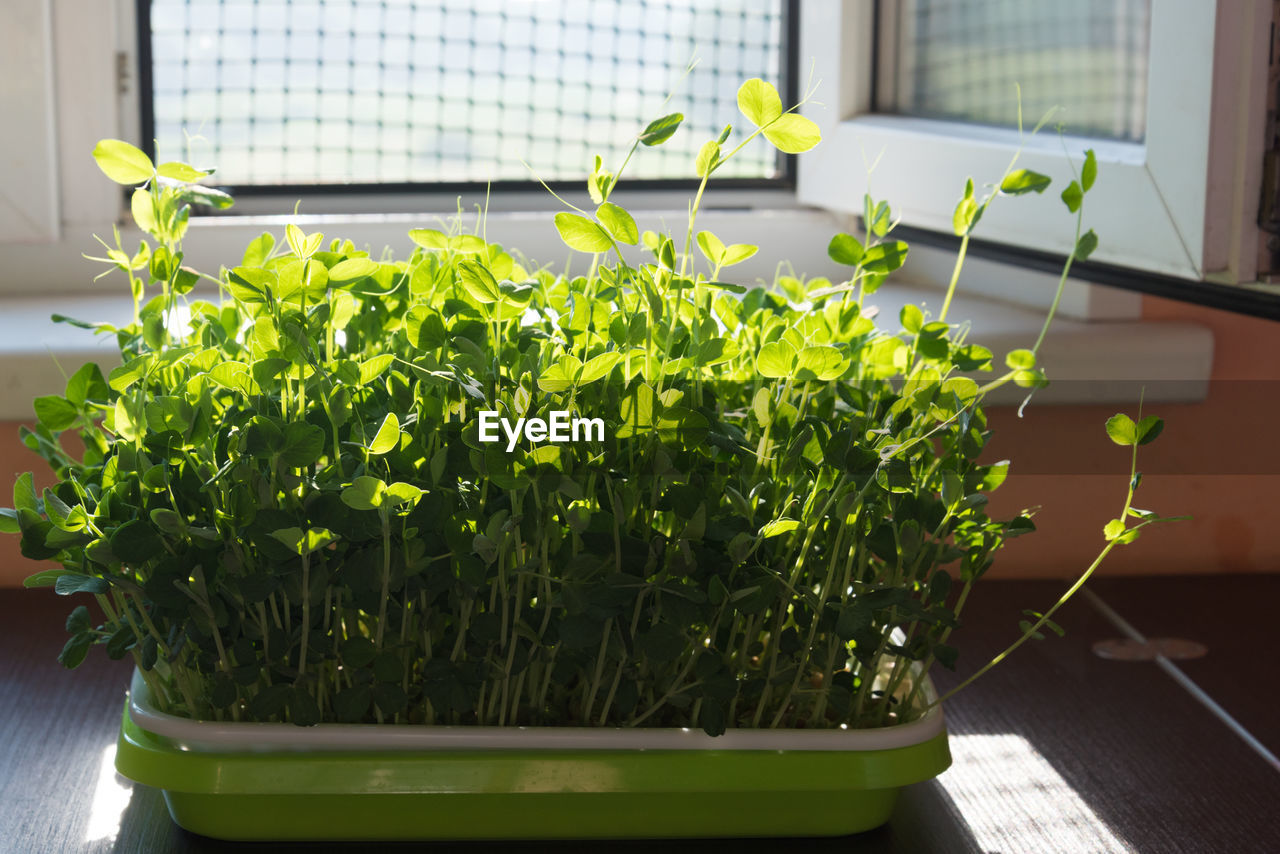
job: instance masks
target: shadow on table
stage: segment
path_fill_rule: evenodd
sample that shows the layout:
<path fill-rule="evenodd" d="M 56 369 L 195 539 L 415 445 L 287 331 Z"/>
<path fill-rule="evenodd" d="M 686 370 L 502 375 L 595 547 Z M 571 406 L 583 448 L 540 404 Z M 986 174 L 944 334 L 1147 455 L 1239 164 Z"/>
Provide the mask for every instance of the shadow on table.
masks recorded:
<path fill-rule="evenodd" d="M 934 781 L 905 788 L 889 824 L 870 832 L 847 837 L 792 840 L 775 838 L 745 839 L 631 840 L 608 841 L 607 847 L 610 852 L 650 852 L 659 844 L 664 854 L 703 854 L 707 851 L 731 846 L 736 852 L 794 850 L 856 852 L 870 854 L 885 852 L 911 852 L 915 854 L 975 852 L 980 850 L 947 792 Z M 185 832 L 172 823 L 159 790 L 135 785 L 131 802 L 123 814 L 114 850 L 122 854 L 140 852 L 238 852 L 242 854 L 299 851 L 334 854 L 369 851 L 370 843 L 230 843 Z M 385 843 L 377 846 L 378 851 L 457 852 L 464 854 L 495 854 L 499 852 L 560 853 L 599 852 L 603 848 L 600 840 L 513 843 L 509 841 L 461 843 L 453 842 L 421 842 Z"/>

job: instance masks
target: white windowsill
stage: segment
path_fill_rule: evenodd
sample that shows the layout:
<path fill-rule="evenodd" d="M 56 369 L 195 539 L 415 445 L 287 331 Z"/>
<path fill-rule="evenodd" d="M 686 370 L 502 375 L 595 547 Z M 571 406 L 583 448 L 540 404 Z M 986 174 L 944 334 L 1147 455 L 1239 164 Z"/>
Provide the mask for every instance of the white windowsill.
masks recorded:
<path fill-rule="evenodd" d="M 1059 317 L 1041 350 L 1041 363 L 1055 382 L 1035 395 L 1036 404 L 1133 404 L 1145 387 L 1146 401 L 1189 402 L 1205 399 L 1212 364 L 1213 338 L 1210 330 L 1193 324 L 1137 321 L 1082 321 Z M 0 421 L 24 421 L 32 418 L 31 400 L 38 395 L 63 393 L 66 377 L 87 361 L 97 361 L 106 371 L 119 363 L 114 337 L 52 322 L 49 315 L 57 313 L 87 321 L 127 323 L 131 315 L 128 298 L 72 295 L 0 298 L 0 376 L 5 377 L 0 393 Z M 970 342 L 988 346 L 1000 365 L 1007 351 L 1032 345 L 1040 329 L 1044 313 L 973 297 L 957 296 L 949 318 L 971 321 Z M 922 303 L 936 315 L 943 293 L 929 287 L 890 283 L 867 301 L 880 307 L 880 324 L 895 327 L 898 313 L 906 302 Z M 1026 392 L 1009 386 L 987 399 L 991 404 L 1018 403 Z"/>

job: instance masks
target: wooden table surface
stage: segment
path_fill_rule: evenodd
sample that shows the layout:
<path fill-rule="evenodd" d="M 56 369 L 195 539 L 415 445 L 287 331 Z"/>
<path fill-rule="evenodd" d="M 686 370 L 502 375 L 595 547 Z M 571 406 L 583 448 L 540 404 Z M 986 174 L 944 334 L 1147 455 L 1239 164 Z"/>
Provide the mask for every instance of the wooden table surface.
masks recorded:
<path fill-rule="evenodd" d="M 955 765 L 937 780 L 907 788 L 888 826 L 855 837 L 821 840 L 744 840 L 731 843 L 737 851 L 948 852 L 1266 852 L 1280 850 L 1280 771 L 1157 664 L 1103 660 L 1091 652 L 1093 642 L 1123 634 L 1095 602 L 1081 597 L 1060 612 L 1067 636 L 1029 645 L 946 706 Z M 78 671 L 66 672 L 54 661 L 64 639 L 63 620 L 74 603 L 45 591 L 0 590 L 0 851 L 27 854 L 80 852 L 369 851 L 374 845 L 263 845 L 223 843 L 185 833 L 171 823 L 158 791 L 124 782 L 109 765 L 130 665 L 99 659 Z M 1091 586 L 1099 600 L 1147 637 L 1178 636 L 1206 644 L 1208 656 L 1180 664 L 1183 671 L 1262 745 L 1280 754 L 1280 671 L 1271 634 L 1280 593 L 1280 575 L 1100 580 Z M 1014 638 L 1021 608 L 1045 609 L 1065 587 L 1063 583 L 991 581 L 976 591 L 966 614 L 958 672 L 966 673 Z M 606 844 L 586 843 L 403 844 L 377 848 L 409 851 L 601 851 Z M 708 841 L 660 842 L 663 852 L 700 851 L 723 847 Z M 609 842 L 607 850 L 656 851 L 655 842 Z M 944 690 L 956 677 L 944 673 L 937 680 Z"/>

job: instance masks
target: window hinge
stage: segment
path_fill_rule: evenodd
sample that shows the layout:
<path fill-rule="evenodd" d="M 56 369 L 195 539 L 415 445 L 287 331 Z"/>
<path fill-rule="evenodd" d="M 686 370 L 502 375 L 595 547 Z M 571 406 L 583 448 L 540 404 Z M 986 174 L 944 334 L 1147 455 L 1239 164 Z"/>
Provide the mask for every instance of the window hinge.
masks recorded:
<path fill-rule="evenodd" d="M 116 72 L 117 88 L 118 94 L 122 96 L 128 94 L 130 90 L 130 69 L 129 54 L 125 51 L 116 51 Z"/>

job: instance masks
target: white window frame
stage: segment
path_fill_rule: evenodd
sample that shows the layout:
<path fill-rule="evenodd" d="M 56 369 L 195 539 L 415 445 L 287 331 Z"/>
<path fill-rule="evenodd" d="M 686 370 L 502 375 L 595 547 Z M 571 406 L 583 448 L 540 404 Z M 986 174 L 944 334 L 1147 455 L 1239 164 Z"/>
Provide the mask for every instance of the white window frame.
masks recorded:
<path fill-rule="evenodd" d="M 89 155 L 99 138 L 116 137 L 141 146 L 136 0 L 104 0 L 87 4 L 44 0 L 14 0 L 46 18 L 40 32 L 0 31 L 0 55 L 34 38 L 49 58 L 38 92 L 15 90 L 51 115 L 50 139 L 22 142 L 50 168 L 34 205 L 43 218 L 39 232 L 0 234 L 0 298 L 62 293 L 100 293 L 105 284 L 92 281 L 98 269 L 80 256 L 99 249 L 94 234 L 109 239 L 116 225 L 127 248 L 144 237 L 132 224 L 122 190 L 104 178 Z M 792 260 L 798 273 L 824 275 L 836 272 L 824 253 L 827 240 L 843 226 L 842 217 L 824 210 L 799 210 L 794 191 L 781 188 L 721 189 L 713 185 L 704 196 L 699 225 L 738 240 L 760 244 L 765 251 L 734 270 L 747 280 L 772 279 L 778 258 Z M 378 249 L 387 246 L 408 251 L 407 230 L 433 224 L 457 211 L 457 193 L 333 195 L 320 190 L 304 197 L 298 224 Z M 238 257 L 246 243 L 265 229 L 278 230 L 296 218 L 278 215 L 279 205 L 248 197 L 238 202 L 237 215 L 195 218 L 186 246 L 188 263 L 209 270 Z M 524 248 L 540 261 L 562 262 L 566 252 L 545 212 L 559 207 L 548 195 L 531 192 L 495 194 L 490 198 L 486 232 L 491 240 Z M 682 190 L 629 190 L 624 180 L 615 199 L 633 211 L 641 228 L 682 230 L 691 192 Z M 472 215 L 486 195 L 482 189 L 463 196 L 463 208 Z M 585 191 L 567 196 L 588 203 Z M 17 78 L 31 88 L 30 75 Z"/>
<path fill-rule="evenodd" d="M 1261 172 L 1271 0 L 1154 0 L 1147 145 L 1068 139 L 1073 152 L 1092 144 L 1101 160 L 1100 180 L 1089 200 L 1086 222 L 1102 236 L 1095 260 L 1196 279 L 1246 283 L 1255 279 L 1258 235 L 1255 219 Z M 847 230 L 867 188 L 891 202 L 904 223 L 949 232 L 951 212 L 966 177 L 998 178 L 1017 142 L 1013 132 L 870 113 L 875 0 L 801 0 L 798 64 L 803 77 L 812 60 L 820 92 L 804 111 L 822 126 L 824 143 L 798 159 L 797 194 L 725 191 L 721 199 L 710 193 L 701 226 L 762 244 L 759 264 L 740 271 L 747 277 L 773 277 L 767 262 L 787 257 L 798 272 L 813 275 L 839 274 L 825 258 L 825 242 L 836 230 Z M 18 0 L 25 7 L 44 11 L 49 23 L 42 36 L 51 48 L 42 87 L 52 85 L 51 140 L 43 143 L 53 174 L 37 176 L 47 190 L 32 206 L 42 212 L 44 231 L 15 239 L 0 233 L 0 294 L 95 291 L 92 266 L 79 255 L 96 247 L 91 235 L 109 236 L 113 223 L 126 222 L 122 193 L 99 174 L 88 153 L 99 138 L 113 136 L 139 142 L 135 3 L 129 0 L 84 4 Z M 979 226 L 978 237 L 1063 254 L 1069 249 L 1070 222 L 1054 190 L 1044 196 L 997 201 Z M 425 196 L 420 215 L 350 211 L 308 218 L 308 226 L 382 246 L 404 246 L 405 232 L 430 220 Z M 971 265 L 965 291 L 1037 306 L 1052 296 L 1051 277 L 989 262 Z M 242 216 L 213 220 L 191 244 L 190 263 L 216 267 L 264 228 L 280 228 L 281 217 Z M 1135 294 L 1071 283 L 1063 312 L 1081 318 L 1136 317 L 1141 309 Z M 510 213 L 489 217 L 490 234 L 513 245 L 549 248 L 540 256 L 557 261 L 558 243 L 545 218 L 519 212 L 529 196 Z M 625 200 L 649 228 L 682 220 L 686 193 L 645 193 Z M 1060 142 L 1051 132 L 1028 142 L 1022 164 L 1054 176 L 1059 188 L 1067 172 Z M 950 267 L 941 251 L 917 245 L 906 278 L 934 285 Z M 13 29 L 0 33 L 0 48 L 13 48 L 32 35 Z M 869 182 L 864 164 L 878 155 L 880 160 Z M 1192 131 L 1170 144 L 1169 127 Z M 141 235 L 126 226 L 122 237 L 134 243 Z M 303 210 L 322 210 L 320 200 L 308 200 Z"/>
<path fill-rule="evenodd" d="M 1261 184 L 1267 67 L 1272 7 L 1270 0 L 1152 0 L 1146 142 L 1132 143 L 1058 136 L 1051 129 L 1023 139 L 1020 166 L 1053 176 L 1055 188 L 1041 196 L 995 201 L 974 236 L 1019 247 L 1062 254 L 1070 252 L 1073 228 L 1057 192 L 1070 180 L 1063 143 L 1078 167 L 1086 148 L 1094 148 L 1099 162 L 1099 180 L 1087 199 L 1085 222 L 1100 235 L 1100 246 L 1091 260 L 1194 280 L 1249 282 L 1256 278 L 1259 231 L 1255 221 Z M 874 0 L 803 0 L 799 55 L 813 60 L 821 104 L 806 106 L 805 113 L 820 125 L 825 143 L 799 160 L 798 195 L 801 202 L 851 214 L 860 213 L 865 192 L 889 201 L 904 224 L 950 233 L 952 212 L 968 176 L 980 183 L 997 181 L 1020 143 L 1017 131 L 871 112 L 875 26 Z M 880 54 L 892 47 L 881 41 Z"/>

